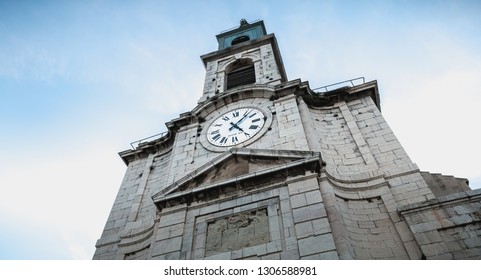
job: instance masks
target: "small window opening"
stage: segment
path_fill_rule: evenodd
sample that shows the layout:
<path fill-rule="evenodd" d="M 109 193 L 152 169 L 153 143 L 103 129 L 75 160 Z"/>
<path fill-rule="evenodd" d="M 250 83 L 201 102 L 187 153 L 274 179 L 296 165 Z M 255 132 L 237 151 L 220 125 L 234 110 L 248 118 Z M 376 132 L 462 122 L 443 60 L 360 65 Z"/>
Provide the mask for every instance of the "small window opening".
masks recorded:
<path fill-rule="evenodd" d="M 249 36 L 245 35 L 241 36 L 240 36 L 234 39 L 231 43 L 231 45 L 235 45 L 240 43 L 245 42 L 250 40 Z"/>
<path fill-rule="evenodd" d="M 233 68 L 227 75 L 227 84 L 226 88 L 229 89 L 239 86 L 243 85 L 252 84 L 256 82 L 255 75 L 255 68 L 253 62 L 241 60 L 234 63 Z"/>

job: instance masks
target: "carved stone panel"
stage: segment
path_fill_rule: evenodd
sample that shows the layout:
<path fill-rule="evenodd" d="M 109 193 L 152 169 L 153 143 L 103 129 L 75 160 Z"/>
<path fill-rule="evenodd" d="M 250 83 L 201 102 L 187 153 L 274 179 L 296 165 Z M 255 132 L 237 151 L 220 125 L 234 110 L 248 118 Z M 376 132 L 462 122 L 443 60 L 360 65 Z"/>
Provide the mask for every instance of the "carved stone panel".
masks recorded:
<path fill-rule="evenodd" d="M 205 249 L 206 256 L 209 256 L 221 253 L 262 244 L 269 242 L 269 221 L 266 207 L 264 208 L 245 212 L 226 217 L 221 218 L 209 223 L 208 224 Z"/>

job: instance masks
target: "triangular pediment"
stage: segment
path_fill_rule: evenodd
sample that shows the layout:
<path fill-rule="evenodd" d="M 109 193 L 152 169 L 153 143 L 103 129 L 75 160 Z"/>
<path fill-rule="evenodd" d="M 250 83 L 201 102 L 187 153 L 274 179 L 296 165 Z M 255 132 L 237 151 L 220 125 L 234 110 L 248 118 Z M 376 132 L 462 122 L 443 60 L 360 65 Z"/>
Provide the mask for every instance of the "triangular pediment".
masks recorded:
<path fill-rule="evenodd" d="M 284 181 L 289 177 L 302 175 L 308 170 L 317 172 L 320 167 L 320 154 L 315 152 L 307 151 L 279 150 L 274 150 L 239 148 L 234 148 L 225 152 L 210 162 L 202 166 L 171 184 L 152 196 L 153 201 L 159 209 L 183 203 L 189 204 L 193 201 L 208 200 L 223 195 L 234 192 L 239 189 L 246 189 L 255 188 Z"/>

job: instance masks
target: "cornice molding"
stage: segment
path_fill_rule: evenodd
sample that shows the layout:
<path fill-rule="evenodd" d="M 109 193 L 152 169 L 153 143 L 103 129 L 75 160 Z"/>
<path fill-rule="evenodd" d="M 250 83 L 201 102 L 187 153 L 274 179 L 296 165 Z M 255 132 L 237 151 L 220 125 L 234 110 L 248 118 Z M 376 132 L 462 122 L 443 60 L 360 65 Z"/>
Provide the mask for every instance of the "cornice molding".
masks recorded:
<path fill-rule="evenodd" d="M 165 124 L 168 130 L 164 136 L 158 139 L 147 142 L 141 143 L 135 149 L 131 149 L 120 152 L 119 155 L 127 165 L 130 161 L 145 157 L 152 153 L 165 153 L 171 150 L 177 133 L 179 129 L 188 125 L 199 124 L 203 123 L 206 116 L 210 113 L 227 104 L 235 102 L 240 100 L 252 98 L 265 98 L 273 101 L 289 95 L 295 95 L 302 98 L 310 108 L 329 107 L 340 101 L 349 101 L 369 95 L 380 109 L 380 102 L 377 81 L 373 81 L 351 87 L 345 87 L 322 93 L 317 93 L 311 90 L 308 82 L 303 82 L 299 79 L 295 79 L 287 82 L 276 85 L 253 84 L 238 87 L 221 93 L 199 104 L 190 111 L 180 114 L 178 118 L 173 119 Z"/>

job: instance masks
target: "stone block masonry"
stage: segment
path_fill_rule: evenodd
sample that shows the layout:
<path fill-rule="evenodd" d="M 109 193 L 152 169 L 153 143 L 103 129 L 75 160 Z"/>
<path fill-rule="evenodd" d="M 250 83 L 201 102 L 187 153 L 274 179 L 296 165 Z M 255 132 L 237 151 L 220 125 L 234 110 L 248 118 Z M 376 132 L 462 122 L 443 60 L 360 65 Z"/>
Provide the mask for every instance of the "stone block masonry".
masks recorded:
<path fill-rule="evenodd" d="M 437 198 L 427 202 L 406 205 L 400 208 L 401 215 L 405 218 L 411 229 L 417 242 L 420 246 L 424 257 L 427 259 L 481 259 L 481 190 L 471 190 L 473 191 L 462 192 Z"/>

